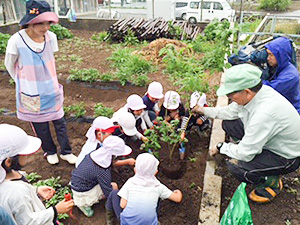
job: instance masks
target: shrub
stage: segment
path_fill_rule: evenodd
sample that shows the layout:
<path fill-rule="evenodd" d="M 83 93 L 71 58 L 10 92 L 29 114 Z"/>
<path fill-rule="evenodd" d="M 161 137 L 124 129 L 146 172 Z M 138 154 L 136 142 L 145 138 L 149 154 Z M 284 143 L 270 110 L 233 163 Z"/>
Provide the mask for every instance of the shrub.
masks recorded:
<path fill-rule="evenodd" d="M 7 45 L 7 43 L 9 39 L 9 38 L 12 36 L 8 34 L 4 34 L 0 32 L 0 54 L 5 54 L 6 49 Z"/>
<path fill-rule="evenodd" d="M 149 80 L 147 74 L 153 70 L 152 68 L 152 64 L 148 61 L 144 59 L 137 55 L 132 54 L 133 49 L 125 48 L 118 48 L 117 50 L 113 52 L 111 57 L 107 58 L 113 62 L 112 67 L 118 68 L 117 69 L 116 74 L 116 78 L 120 81 L 121 85 L 124 85 L 129 81 L 136 85 L 141 86 L 143 86 L 147 84 Z"/>
<path fill-rule="evenodd" d="M 57 25 L 52 25 L 50 29 L 50 31 L 54 32 L 57 36 L 57 39 L 60 40 L 67 38 L 72 38 L 74 36 L 68 29 L 64 27 L 59 24 L 55 24 Z"/>
<path fill-rule="evenodd" d="M 138 44 L 139 42 L 138 38 L 137 38 L 134 33 L 130 28 L 129 30 L 128 28 L 127 33 L 124 39 L 124 45 L 126 46 L 130 45 L 134 46 Z"/>
<path fill-rule="evenodd" d="M 111 118 L 114 112 L 115 111 L 111 108 L 103 106 L 103 104 L 101 103 L 97 103 L 94 108 L 94 117 L 103 116 L 110 118 Z"/>
<path fill-rule="evenodd" d="M 259 8 L 262 9 L 269 11 L 286 11 L 291 4 L 291 0 L 261 0 Z"/>

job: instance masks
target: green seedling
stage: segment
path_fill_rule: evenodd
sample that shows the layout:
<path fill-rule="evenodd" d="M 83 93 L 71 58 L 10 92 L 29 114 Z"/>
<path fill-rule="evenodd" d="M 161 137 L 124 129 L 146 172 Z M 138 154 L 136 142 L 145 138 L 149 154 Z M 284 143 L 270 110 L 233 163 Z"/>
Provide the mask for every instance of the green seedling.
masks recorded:
<path fill-rule="evenodd" d="M 5 54 L 6 50 L 7 44 L 8 41 L 11 36 L 12 35 L 7 34 L 4 34 L 0 32 L 0 55 L 3 54 Z"/>
<path fill-rule="evenodd" d="M 76 118 L 78 118 L 84 116 L 86 112 L 84 103 L 82 101 L 81 103 L 72 105 L 65 107 L 64 106 L 64 111 L 66 115 L 69 115 L 74 114 Z"/>
<path fill-rule="evenodd" d="M 190 189 L 194 189 L 196 186 L 197 185 L 193 182 L 192 182 L 189 187 Z"/>
<path fill-rule="evenodd" d="M 31 183 L 35 182 L 36 181 L 42 177 L 43 176 L 38 175 L 37 173 L 33 172 L 34 173 L 29 173 L 31 174 L 26 175 L 26 179 Z"/>
<path fill-rule="evenodd" d="M 12 86 L 16 85 L 15 84 L 15 83 L 14 79 L 10 78 L 9 80 L 9 84 Z"/>
<path fill-rule="evenodd" d="M 103 116 L 110 118 L 111 118 L 114 112 L 115 111 L 111 108 L 103 106 L 103 104 L 101 103 L 97 103 L 94 107 L 94 117 Z"/>
<path fill-rule="evenodd" d="M 70 39 L 68 38 L 73 38 L 74 35 L 66 28 L 60 25 L 61 24 L 55 24 L 57 25 L 52 25 L 50 29 L 50 31 L 54 32 L 57 35 L 57 39 L 60 40 L 67 38 Z"/>
<path fill-rule="evenodd" d="M 193 158 L 189 157 L 189 161 L 193 163 L 196 162 L 196 158 Z"/>

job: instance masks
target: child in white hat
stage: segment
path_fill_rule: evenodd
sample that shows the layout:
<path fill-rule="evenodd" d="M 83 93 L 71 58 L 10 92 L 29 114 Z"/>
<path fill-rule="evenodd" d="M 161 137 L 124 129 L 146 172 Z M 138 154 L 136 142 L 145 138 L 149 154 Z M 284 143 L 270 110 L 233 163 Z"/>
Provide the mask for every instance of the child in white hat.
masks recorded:
<path fill-rule="evenodd" d="M 159 116 L 163 117 L 165 121 L 169 122 L 172 120 L 180 120 L 180 122 L 182 118 L 185 114 L 185 109 L 183 105 L 182 103 L 181 105 L 180 95 L 175 91 L 167 91 L 165 95 L 163 104 L 159 113 Z"/>
<path fill-rule="evenodd" d="M 157 211 L 157 204 L 159 199 L 168 199 L 175 202 L 181 202 L 182 198 L 182 194 L 180 190 L 176 190 L 172 191 L 160 182 L 156 177 L 158 170 L 159 161 L 151 154 L 147 153 L 141 153 L 136 159 L 135 170 L 135 175 L 127 180 L 127 181 L 119 191 L 115 190 L 111 193 L 106 203 L 107 215 L 107 223 L 108 225 L 112 224 L 113 209 L 118 219 L 120 218 L 121 225 L 128 225 L 134 224 L 138 225 L 145 224 L 158 224 Z"/>
<path fill-rule="evenodd" d="M 98 116 L 100 117 L 95 118 L 91 126 L 87 132 L 86 135 L 87 139 L 88 138 L 85 144 L 84 144 L 80 153 L 78 156 L 75 166 L 75 167 L 79 167 L 78 166 L 85 156 L 91 152 L 101 147 L 104 140 L 114 132 L 118 127 L 113 124 L 112 120 L 107 117 L 102 116 Z"/>
<path fill-rule="evenodd" d="M 200 132 L 201 132 L 211 127 L 211 120 L 205 116 L 195 113 L 190 114 L 189 110 L 187 109 L 184 116 L 182 120 L 181 129 L 182 133 L 181 134 L 181 138 L 183 139 L 185 138 L 186 130 L 188 130 L 192 128 L 192 126 L 197 126 Z M 206 99 L 206 95 L 207 94 L 196 91 L 191 95 L 190 102 L 190 109 L 193 109 L 196 105 L 204 107 L 208 107 L 208 105 Z"/>
<path fill-rule="evenodd" d="M 160 110 L 158 105 L 158 101 L 164 97 L 163 92 L 163 87 L 161 84 L 161 83 L 155 81 L 151 83 L 150 83 L 147 90 L 146 94 L 142 97 L 143 101 L 143 102 L 146 106 L 145 110 L 144 108 L 145 113 L 144 115 L 144 119 L 148 128 L 154 127 L 153 126 L 153 122 L 156 118 L 156 117 L 159 113 Z"/>
<path fill-rule="evenodd" d="M 117 187 L 116 183 L 112 184 L 111 179 L 111 171 L 112 161 L 114 158 L 114 156 L 124 156 L 129 155 L 132 151 L 130 147 L 126 146 L 124 142 L 121 138 L 111 135 L 106 138 L 103 142 L 103 146 L 85 156 L 81 163 L 73 170 L 71 180 L 71 188 L 73 192 L 73 197 L 75 204 L 87 217 L 91 217 L 94 212 L 91 206 L 98 202 L 102 199 L 109 196 L 109 194 L 113 189 L 113 185 L 116 189 Z M 116 160 L 113 165 L 124 165 L 123 160 Z M 136 160 L 132 159 L 134 162 Z"/>
<path fill-rule="evenodd" d="M 143 117 L 144 113 L 145 113 L 144 110 L 146 107 L 146 106 L 143 102 L 143 100 L 139 95 L 135 94 L 131 95 L 127 98 L 127 103 L 124 107 L 120 108 L 117 112 L 114 113 L 113 117 L 121 117 L 127 112 L 131 113 L 135 118 L 136 122 L 135 126 L 138 131 L 135 136 L 143 141 L 147 141 L 148 139 L 142 134 L 147 128 L 146 124 Z"/>
<path fill-rule="evenodd" d="M 42 202 L 39 198 L 37 194 L 44 199 L 50 200 L 56 192 L 52 187 L 46 186 L 35 187 L 30 184 L 23 175 L 22 175 L 17 171 L 27 164 L 27 158 L 32 154 L 39 150 L 42 141 L 38 138 L 28 135 L 19 127 L 7 124 L 1 124 L 0 129 L 0 204 L 10 216 L 14 220 L 15 224 L 56 224 L 57 218 L 57 213 L 68 213 L 74 205 L 73 200 L 66 201 L 64 200 L 52 207 L 46 209 Z"/>

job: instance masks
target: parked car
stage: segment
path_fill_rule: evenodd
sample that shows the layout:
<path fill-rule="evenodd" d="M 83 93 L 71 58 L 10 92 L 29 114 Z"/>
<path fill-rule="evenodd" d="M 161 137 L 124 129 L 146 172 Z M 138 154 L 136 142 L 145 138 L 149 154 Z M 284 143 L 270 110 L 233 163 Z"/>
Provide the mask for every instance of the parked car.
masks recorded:
<path fill-rule="evenodd" d="M 186 15 L 189 9 L 189 0 L 177 0 L 175 4 L 175 11 L 174 13 L 175 19 L 184 20 L 186 20 Z"/>
<path fill-rule="evenodd" d="M 229 21 L 234 21 L 235 15 L 235 9 L 234 11 L 226 0 L 205 0 L 203 1 L 202 10 L 201 9 L 201 1 L 197 0 L 191 0 L 189 4 L 189 8 L 187 13 L 186 20 L 190 23 L 194 24 L 201 21 L 201 10 L 202 12 L 202 21 L 210 21 L 216 18 L 220 21 L 226 20 Z"/>

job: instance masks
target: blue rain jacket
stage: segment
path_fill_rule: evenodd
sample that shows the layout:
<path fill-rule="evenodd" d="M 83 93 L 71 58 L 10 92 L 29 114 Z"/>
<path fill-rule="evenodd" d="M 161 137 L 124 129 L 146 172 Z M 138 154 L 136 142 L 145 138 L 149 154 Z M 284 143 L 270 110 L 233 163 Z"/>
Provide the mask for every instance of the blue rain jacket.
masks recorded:
<path fill-rule="evenodd" d="M 273 88 L 281 94 L 291 102 L 300 115 L 300 101 L 299 78 L 299 73 L 296 67 L 291 63 L 292 49 L 289 39 L 284 37 L 280 37 L 271 42 L 265 46 L 268 49 L 273 53 L 276 58 L 278 64 L 274 76 L 269 80 L 262 80 L 263 84 L 267 85 Z"/>

